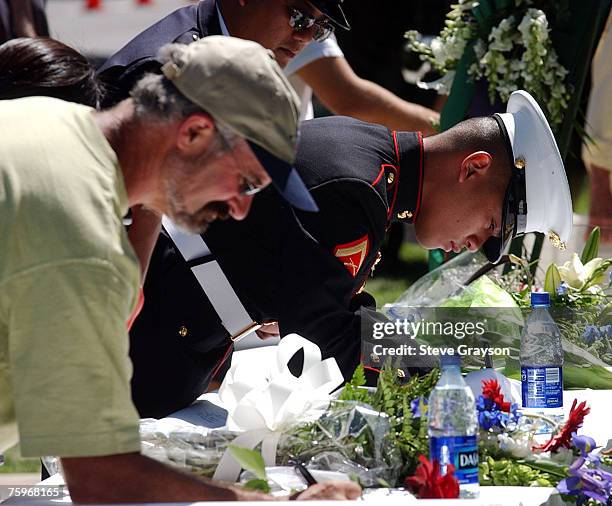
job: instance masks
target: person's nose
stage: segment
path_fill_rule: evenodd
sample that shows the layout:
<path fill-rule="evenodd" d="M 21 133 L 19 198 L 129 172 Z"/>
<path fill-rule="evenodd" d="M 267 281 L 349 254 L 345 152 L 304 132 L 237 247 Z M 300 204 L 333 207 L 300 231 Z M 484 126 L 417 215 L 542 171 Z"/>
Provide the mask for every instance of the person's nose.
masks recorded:
<path fill-rule="evenodd" d="M 313 40 L 315 29 L 314 25 L 311 27 L 306 29 L 300 30 L 293 30 L 293 38 L 299 41 L 305 45 Z"/>
<path fill-rule="evenodd" d="M 239 221 L 244 219 L 248 215 L 252 202 L 253 196 L 244 195 L 240 195 L 233 198 L 228 201 L 229 213 L 232 218 Z"/>

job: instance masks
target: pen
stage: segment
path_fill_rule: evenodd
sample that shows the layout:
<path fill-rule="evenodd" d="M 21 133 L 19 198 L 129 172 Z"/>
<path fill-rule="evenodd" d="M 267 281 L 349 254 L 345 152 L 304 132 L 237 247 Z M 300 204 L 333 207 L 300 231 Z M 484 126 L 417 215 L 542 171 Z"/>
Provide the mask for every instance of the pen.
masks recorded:
<path fill-rule="evenodd" d="M 294 468 L 299 475 L 305 480 L 308 486 L 311 486 L 318 483 L 303 463 L 298 461 L 294 463 Z"/>

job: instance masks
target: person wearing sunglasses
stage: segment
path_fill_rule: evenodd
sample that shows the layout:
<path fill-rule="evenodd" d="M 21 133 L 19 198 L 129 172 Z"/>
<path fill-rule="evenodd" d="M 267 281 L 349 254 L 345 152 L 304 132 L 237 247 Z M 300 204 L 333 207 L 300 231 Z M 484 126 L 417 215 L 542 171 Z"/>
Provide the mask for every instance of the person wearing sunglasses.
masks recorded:
<path fill-rule="evenodd" d="M 207 35 L 228 35 L 255 41 L 273 51 L 277 61 L 290 79 L 302 101 L 301 119 L 313 118 L 311 99 L 313 92 L 331 112 L 385 125 L 391 128 L 424 132 L 427 136 L 434 131 L 432 123 L 438 120 L 438 114 L 430 109 L 403 100 L 377 84 L 358 77 L 347 62 L 333 35 L 335 29 L 349 30 L 350 26 L 342 8 L 342 0 L 202 0 L 198 3 L 179 9 L 141 33 L 106 61 L 99 71 L 108 89 L 106 105 L 111 105 L 126 96 L 134 80 L 145 71 L 154 71 L 160 67 L 156 57 L 158 48 L 165 43 L 174 42 L 190 43 Z"/>

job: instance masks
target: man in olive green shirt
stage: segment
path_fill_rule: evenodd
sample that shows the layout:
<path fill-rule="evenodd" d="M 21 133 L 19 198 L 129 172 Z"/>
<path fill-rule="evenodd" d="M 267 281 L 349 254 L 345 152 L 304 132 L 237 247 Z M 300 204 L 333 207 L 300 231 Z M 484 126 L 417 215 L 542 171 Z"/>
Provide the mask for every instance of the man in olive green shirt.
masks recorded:
<path fill-rule="evenodd" d="M 220 36 L 189 45 L 165 48 L 164 76 L 146 75 L 133 89 L 131 98 L 104 112 L 50 98 L 37 97 L 0 102 L 0 377 L 0 453 L 17 440 L 17 428 L 24 456 L 60 455 L 72 500 L 84 503 L 174 502 L 213 499 L 267 499 L 271 497 L 196 480 L 140 455 L 137 415 L 130 400 L 127 321 L 137 302 L 140 278 L 138 261 L 121 222 L 129 207 L 139 205 L 166 215 L 187 230 L 199 231 L 219 215 L 242 219 L 248 213 L 253 193 L 272 181 L 292 204 L 309 210 L 316 207 L 300 181 L 291 175 L 297 135 L 298 102 L 270 54 L 254 43 Z M 358 488 L 348 485 L 314 486 L 302 494 L 306 498 L 350 498 L 358 494 Z"/>

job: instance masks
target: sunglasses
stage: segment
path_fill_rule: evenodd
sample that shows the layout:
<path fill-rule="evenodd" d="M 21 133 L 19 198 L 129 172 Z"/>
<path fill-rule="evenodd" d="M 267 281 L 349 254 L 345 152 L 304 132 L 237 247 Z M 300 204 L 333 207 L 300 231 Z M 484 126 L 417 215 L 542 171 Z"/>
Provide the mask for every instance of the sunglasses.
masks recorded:
<path fill-rule="evenodd" d="M 328 38 L 334 31 L 334 26 L 327 19 L 318 19 L 311 15 L 293 7 L 289 7 L 290 15 L 289 22 L 290 27 L 295 31 L 303 31 L 314 27 L 313 39 L 318 42 L 320 42 Z"/>

